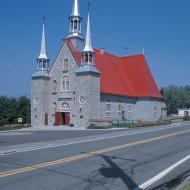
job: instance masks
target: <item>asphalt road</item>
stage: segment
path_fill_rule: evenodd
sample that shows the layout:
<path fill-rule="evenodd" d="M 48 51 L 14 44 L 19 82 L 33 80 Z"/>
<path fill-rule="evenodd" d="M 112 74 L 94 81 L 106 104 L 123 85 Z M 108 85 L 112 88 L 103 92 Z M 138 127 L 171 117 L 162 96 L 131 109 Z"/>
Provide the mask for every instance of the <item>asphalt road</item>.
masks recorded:
<path fill-rule="evenodd" d="M 27 143 L 40 142 L 56 140 L 68 139 L 72 138 L 83 137 L 87 136 L 103 134 L 112 133 L 115 131 L 113 130 L 90 130 L 74 130 L 68 131 L 70 130 L 60 131 L 62 130 L 58 131 L 25 131 L 14 132 L 0 133 L 0 146 L 11 145 Z"/>
<path fill-rule="evenodd" d="M 36 133 L 29 134 L 23 133 L 19 135 L 18 133 L 0 134 L 0 141 L 5 143 L 0 147 L 0 151 L 7 149 L 7 151 L 12 148 L 12 143 L 18 141 L 19 151 L 12 151 L 10 154 L 0 155 L 0 190 L 105 190 L 111 190 L 160 189 L 169 188 L 182 180 L 186 176 L 190 174 L 190 125 L 182 125 L 180 126 L 160 127 L 152 128 L 116 131 L 69 131 L 67 137 L 66 131 L 58 132 L 40 132 L 41 138 L 38 143 L 39 149 L 32 147 L 33 149 L 27 151 L 23 151 L 26 145 L 30 145 L 31 139 Z M 61 143 L 59 146 L 54 145 L 48 148 L 44 146 L 44 142 L 48 144 L 55 140 L 56 135 L 65 135 L 65 140 L 62 144 L 62 138 L 59 138 Z"/>

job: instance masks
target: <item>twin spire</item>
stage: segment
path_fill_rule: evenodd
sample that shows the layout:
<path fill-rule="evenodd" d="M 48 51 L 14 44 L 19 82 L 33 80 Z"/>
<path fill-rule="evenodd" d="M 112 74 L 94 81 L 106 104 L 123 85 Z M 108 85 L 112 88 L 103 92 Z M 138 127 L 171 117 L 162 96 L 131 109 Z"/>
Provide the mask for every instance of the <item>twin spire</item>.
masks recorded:
<path fill-rule="evenodd" d="M 93 47 L 92 49 L 91 35 L 90 20 L 90 16 L 88 11 L 87 27 L 86 35 L 85 46 L 85 47 L 83 51 L 86 52 L 94 52 Z"/>
<path fill-rule="evenodd" d="M 43 16 L 43 23 L 42 36 L 41 45 L 40 54 L 37 59 L 37 69 L 33 76 L 34 77 L 49 77 L 49 73 L 48 75 L 49 69 L 49 61 L 46 51 L 46 44 L 45 29 L 45 19 Z"/>
<path fill-rule="evenodd" d="M 85 46 L 82 52 L 82 65 L 95 66 L 94 61 L 94 55 L 95 53 L 92 47 L 91 37 L 90 18 L 89 12 L 88 10 L 87 26 L 85 44 Z M 73 8 L 71 16 L 69 17 L 70 19 L 70 28 L 69 37 L 70 35 L 74 37 L 76 36 L 76 34 L 81 34 L 81 24 L 82 18 L 80 17 L 79 10 L 78 0 L 74 0 Z M 40 71 L 48 71 L 49 69 L 49 61 L 46 50 L 46 45 L 45 26 L 45 18 L 43 18 L 43 25 L 42 34 L 41 47 L 40 54 L 37 60 L 38 68 L 37 70 Z"/>
<path fill-rule="evenodd" d="M 83 51 L 86 52 L 94 52 L 94 51 L 92 47 L 91 36 L 90 19 L 89 10 L 88 12 L 87 25 L 86 36 L 85 43 L 85 47 Z M 41 47 L 40 54 L 38 58 L 39 59 L 48 59 L 48 58 L 46 50 L 46 44 L 45 27 L 45 19 L 43 16 L 43 25 L 42 34 Z M 79 10 L 78 0 L 74 0 L 73 5 L 72 17 L 80 17 Z"/>
<path fill-rule="evenodd" d="M 41 47 L 40 54 L 38 58 L 39 59 L 48 59 L 48 57 L 46 51 L 46 44 L 45 29 L 45 19 L 43 16 L 43 25 L 42 34 Z"/>

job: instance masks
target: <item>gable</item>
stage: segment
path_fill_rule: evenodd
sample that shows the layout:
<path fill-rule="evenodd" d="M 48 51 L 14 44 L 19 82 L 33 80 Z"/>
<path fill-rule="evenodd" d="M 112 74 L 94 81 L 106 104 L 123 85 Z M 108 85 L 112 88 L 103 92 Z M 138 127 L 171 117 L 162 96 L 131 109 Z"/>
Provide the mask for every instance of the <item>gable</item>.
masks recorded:
<path fill-rule="evenodd" d="M 54 74 L 52 73 L 56 73 L 61 71 L 62 72 L 64 64 L 64 60 L 66 59 L 70 60 L 69 61 L 70 70 L 75 67 L 75 70 L 77 66 L 78 68 L 78 64 L 76 58 L 74 57 L 72 52 L 68 44 L 69 43 L 64 42 L 59 51 L 55 60 L 55 61 L 50 70 L 50 76 Z"/>

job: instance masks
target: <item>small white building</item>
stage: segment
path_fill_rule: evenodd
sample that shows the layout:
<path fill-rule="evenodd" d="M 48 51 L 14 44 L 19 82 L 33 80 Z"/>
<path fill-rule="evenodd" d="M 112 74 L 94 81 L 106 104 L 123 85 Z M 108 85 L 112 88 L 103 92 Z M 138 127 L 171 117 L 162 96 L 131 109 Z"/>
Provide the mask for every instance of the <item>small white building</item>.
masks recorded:
<path fill-rule="evenodd" d="M 182 117 L 189 116 L 190 116 L 190 108 L 184 108 L 182 109 L 178 109 L 178 116 Z"/>

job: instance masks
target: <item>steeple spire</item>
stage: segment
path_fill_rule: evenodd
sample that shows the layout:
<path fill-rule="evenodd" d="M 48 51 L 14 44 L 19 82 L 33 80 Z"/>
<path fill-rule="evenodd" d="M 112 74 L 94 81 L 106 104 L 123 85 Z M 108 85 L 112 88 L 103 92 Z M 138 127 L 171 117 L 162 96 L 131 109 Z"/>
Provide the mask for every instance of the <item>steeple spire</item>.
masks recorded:
<path fill-rule="evenodd" d="M 82 52 L 82 67 L 87 67 L 91 71 L 93 70 L 93 72 L 98 72 L 95 65 L 95 52 L 92 47 L 91 36 L 90 19 L 89 11 L 88 10 L 87 26 L 86 37 L 85 42 L 85 46 Z M 93 69 L 91 69 L 92 67 Z"/>
<path fill-rule="evenodd" d="M 46 44 L 45 29 L 45 17 L 43 17 L 43 27 L 42 34 L 41 47 L 40 54 L 38 58 L 39 59 L 48 59 L 48 57 L 46 51 Z"/>
<path fill-rule="evenodd" d="M 85 47 L 83 51 L 86 52 L 94 52 L 93 48 L 92 47 L 91 36 L 90 21 L 90 16 L 88 11 L 87 27 L 86 35 L 85 46 Z"/>
<path fill-rule="evenodd" d="M 45 17 L 43 17 L 43 27 L 42 34 L 41 47 L 40 54 L 37 59 L 37 69 L 33 76 L 34 77 L 45 77 L 49 76 L 48 71 L 49 73 L 49 59 L 46 52 L 46 45 L 45 30 Z"/>
<path fill-rule="evenodd" d="M 95 73 L 100 74 L 96 67 L 95 62 L 95 52 L 92 46 L 91 35 L 90 19 L 89 8 L 89 4 L 88 7 L 88 13 L 87 24 L 86 37 L 85 42 L 85 46 L 81 54 L 82 54 L 81 66 L 80 67 L 78 71 L 76 72 L 79 73 Z"/>
<path fill-rule="evenodd" d="M 71 16 L 80 16 L 79 11 L 79 7 L 78 0 L 74 0 L 73 4 L 73 8 Z"/>

